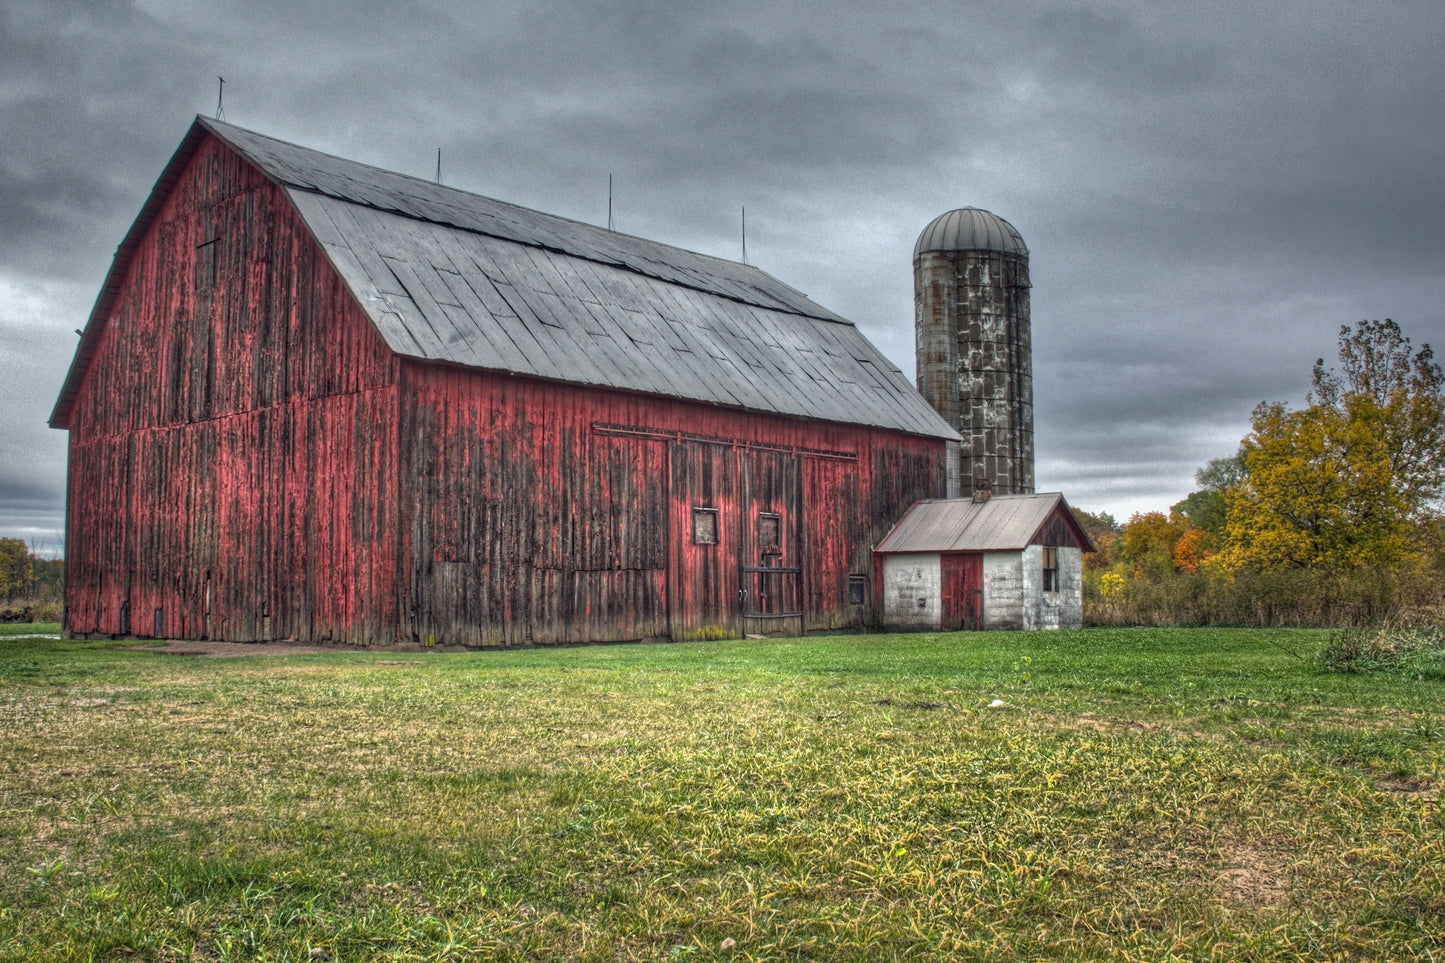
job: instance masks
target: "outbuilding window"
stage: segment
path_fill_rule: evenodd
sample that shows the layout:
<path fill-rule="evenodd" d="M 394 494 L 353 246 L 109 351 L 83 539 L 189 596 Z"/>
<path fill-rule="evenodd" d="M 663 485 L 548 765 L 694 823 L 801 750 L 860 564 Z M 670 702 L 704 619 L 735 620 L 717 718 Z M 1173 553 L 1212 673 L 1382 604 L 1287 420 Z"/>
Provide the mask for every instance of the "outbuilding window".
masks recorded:
<path fill-rule="evenodd" d="M 1058 548 L 1054 546 L 1042 546 L 1041 556 L 1042 560 L 1042 589 L 1046 592 L 1057 592 L 1059 588 Z"/>

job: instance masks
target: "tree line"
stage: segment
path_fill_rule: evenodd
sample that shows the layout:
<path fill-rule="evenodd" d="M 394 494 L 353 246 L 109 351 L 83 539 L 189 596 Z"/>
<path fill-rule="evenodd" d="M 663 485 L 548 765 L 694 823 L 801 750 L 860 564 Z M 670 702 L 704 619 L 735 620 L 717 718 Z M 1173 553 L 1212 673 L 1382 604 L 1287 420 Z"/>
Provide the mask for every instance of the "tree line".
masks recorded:
<path fill-rule="evenodd" d="M 1234 455 L 1211 461 L 1196 473 L 1197 490 L 1164 512 L 1139 513 L 1121 524 L 1106 513 L 1075 512 L 1100 551 L 1085 557 L 1085 619 L 1096 624 L 1364 625 L 1414 613 L 1438 621 L 1445 610 L 1445 377 L 1428 344 L 1415 350 L 1397 323 L 1388 319 L 1341 327 L 1337 368 L 1316 360 L 1305 406 L 1295 411 L 1279 401 L 1260 403 L 1252 413 L 1251 428 Z"/>
<path fill-rule="evenodd" d="M 64 587 L 64 560 L 46 558 L 32 551 L 25 541 L 15 538 L 0 538 L 0 621 L 59 621 Z"/>

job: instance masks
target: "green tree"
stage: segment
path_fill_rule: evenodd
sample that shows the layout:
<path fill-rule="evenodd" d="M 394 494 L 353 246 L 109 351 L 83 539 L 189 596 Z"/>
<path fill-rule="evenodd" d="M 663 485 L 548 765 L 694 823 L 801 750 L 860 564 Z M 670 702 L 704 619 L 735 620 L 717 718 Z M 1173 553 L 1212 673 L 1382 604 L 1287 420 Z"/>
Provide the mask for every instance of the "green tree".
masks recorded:
<path fill-rule="evenodd" d="M 1225 493 L 1227 512 L 1225 562 L 1230 568 L 1327 565 L 1348 567 L 1393 564 L 1418 548 L 1415 536 L 1431 516 L 1445 482 L 1445 380 L 1427 344 L 1415 353 L 1393 320 L 1340 329 L 1340 374 L 1316 362 L 1308 408 L 1293 412 L 1280 402 L 1257 405 L 1252 417 L 1252 431 L 1242 442 L 1240 456 L 1246 475 Z"/>
<path fill-rule="evenodd" d="M 2 538 L 0 542 L 0 598 L 9 601 L 26 594 L 30 586 L 31 571 L 29 550 L 25 542 L 14 538 Z"/>
<path fill-rule="evenodd" d="M 1322 359 L 1315 361 L 1310 401 L 1313 405 L 1327 407 L 1377 433 L 1379 446 L 1392 483 L 1414 517 L 1421 520 L 1429 509 L 1437 506 L 1445 481 L 1445 376 L 1428 343 L 1412 354 L 1410 339 L 1404 336 L 1398 324 L 1389 320 L 1361 322 L 1353 332 L 1346 326 L 1340 330 L 1338 355 L 1342 371 L 1327 370 Z"/>
<path fill-rule="evenodd" d="M 64 577 L 64 563 L 62 559 L 51 559 L 32 553 L 30 557 L 32 591 L 35 597 L 45 599 L 59 599 L 63 593 Z"/>
<path fill-rule="evenodd" d="M 1191 527 L 1202 529 L 1216 539 L 1223 535 L 1226 524 L 1226 492 L 1241 482 L 1245 476 L 1243 459 L 1238 455 L 1212 460 L 1194 475 L 1199 489 L 1171 507 L 1171 513 L 1177 514 L 1186 520 Z"/>

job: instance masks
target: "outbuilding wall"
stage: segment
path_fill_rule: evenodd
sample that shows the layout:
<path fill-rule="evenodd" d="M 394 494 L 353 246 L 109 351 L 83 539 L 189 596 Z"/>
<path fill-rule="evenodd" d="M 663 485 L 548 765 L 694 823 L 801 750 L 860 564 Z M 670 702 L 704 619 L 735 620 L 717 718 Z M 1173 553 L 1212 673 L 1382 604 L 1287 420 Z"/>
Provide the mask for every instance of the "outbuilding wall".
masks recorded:
<path fill-rule="evenodd" d="M 1077 628 L 1082 626 L 1082 552 L 1076 548 L 1058 547 L 1059 583 L 1057 591 L 1043 592 L 1041 546 L 1031 545 L 1021 551 L 982 552 L 982 629 L 999 631 Z M 898 553 L 882 555 L 882 624 L 885 628 L 906 631 L 940 630 L 943 621 L 941 559 L 938 553 Z"/>
<path fill-rule="evenodd" d="M 989 630 L 1014 630 L 1026 628 L 1024 615 L 1025 599 L 1028 588 L 1024 559 L 1026 552 L 989 552 L 983 554 L 983 605 L 982 628 Z"/>
<path fill-rule="evenodd" d="M 1058 547 L 1058 591 L 1044 592 L 1042 586 L 1041 546 L 1030 546 L 1023 552 L 1022 567 L 1024 590 L 1021 603 L 1022 627 L 1026 629 L 1069 629 L 1082 627 L 1082 553 L 1079 548 Z"/>
<path fill-rule="evenodd" d="M 889 630 L 912 631 L 938 630 L 941 624 L 942 613 L 941 557 L 938 553 L 898 553 L 884 555 L 882 559 L 882 626 Z"/>

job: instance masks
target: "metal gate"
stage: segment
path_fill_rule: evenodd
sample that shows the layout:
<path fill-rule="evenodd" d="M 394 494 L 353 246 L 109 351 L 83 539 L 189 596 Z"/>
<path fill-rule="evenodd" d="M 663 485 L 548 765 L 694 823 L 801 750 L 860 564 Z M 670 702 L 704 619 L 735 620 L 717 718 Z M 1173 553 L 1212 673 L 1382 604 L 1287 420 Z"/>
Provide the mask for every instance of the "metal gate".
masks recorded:
<path fill-rule="evenodd" d="M 740 568 L 740 600 L 743 611 L 745 633 L 754 635 L 783 634 L 795 635 L 802 633 L 802 576 L 800 567 L 758 565 Z"/>

